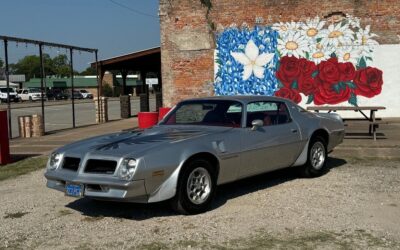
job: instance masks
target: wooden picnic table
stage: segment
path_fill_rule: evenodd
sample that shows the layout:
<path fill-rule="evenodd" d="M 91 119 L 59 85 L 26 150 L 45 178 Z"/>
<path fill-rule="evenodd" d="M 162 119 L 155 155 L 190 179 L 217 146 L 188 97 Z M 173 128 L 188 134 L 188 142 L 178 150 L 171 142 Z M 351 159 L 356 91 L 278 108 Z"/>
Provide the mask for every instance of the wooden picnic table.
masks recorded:
<path fill-rule="evenodd" d="M 344 121 L 347 120 L 358 120 L 367 121 L 369 124 L 369 135 L 373 135 L 374 140 L 376 140 L 376 130 L 379 126 L 379 124 L 383 123 L 380 118 L 376 118 L 376 113 L 378 110 L 382 110 L 386 109 L 386 107 L 380 106 L 309 106 L 306 110 L 311 110 L 316 112 L 323 111 L 327 111 L 328 113 L 332 112 L 341 111 L 350 111 L 359 112 L 364 117 L 360 119 L 359 118 L 353 119 L 354 118 L 347 119 L 343 119 Z M 369 116 L 365 113 L 369 111 Z"/>

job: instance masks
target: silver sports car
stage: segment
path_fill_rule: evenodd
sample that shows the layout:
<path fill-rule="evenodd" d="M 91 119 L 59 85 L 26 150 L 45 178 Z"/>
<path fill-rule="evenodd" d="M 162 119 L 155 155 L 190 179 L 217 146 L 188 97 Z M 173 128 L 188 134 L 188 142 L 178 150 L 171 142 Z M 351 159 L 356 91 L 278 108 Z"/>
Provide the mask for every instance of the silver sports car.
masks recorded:
<path fill-rule="evenodd" d="M 254 96 L 229 96 L 185 100 L 176 105 L 159 124 L 149 129 L 123 132 L 105 135 L 76 142 L 58 149 L 50 155 L 45 176 L 47 180 L 47 187 L 61 191 L 70 196 L 109 200 L 133 202 L 154 202 L 170 200 L 173 208 L 182 213 L 191 214 L 203 212 L 209 208 L 218 185 L 234 181 L 251 176 L 287 167 L 299 167 L 304 176 L 313 177 L 323 174 L 328 153 L 344 139 L 344 128 L 342 120 L 337 114 L 318 114 L 308 112 L 299 106 L 288 100 L 274 97 Z"/>

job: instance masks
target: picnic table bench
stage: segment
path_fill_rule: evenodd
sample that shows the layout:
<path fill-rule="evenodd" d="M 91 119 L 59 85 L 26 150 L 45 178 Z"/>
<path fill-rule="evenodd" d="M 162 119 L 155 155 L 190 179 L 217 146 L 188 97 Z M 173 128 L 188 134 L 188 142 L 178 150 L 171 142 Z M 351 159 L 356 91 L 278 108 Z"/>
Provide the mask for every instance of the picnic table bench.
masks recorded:
<path fill-rule="evenodd" d="M 328 113 L 332 112 L 341 111 L 351 111 L 358 112 L 364 117 L 360 118 L 346 118 L 342 119 L 346 122 L 347 121 L 363 121 L 368 122 L 369 126 L 369 130 L 368 134 L 373 135 L 373 139 L 376 140 L 376 131 L 378 127 L 379 129 L 379 124 L 388 123 L 381 120 L 383 119 L 379 118 L 376 118 L 376 113 L 378 110 L 382 110 L 386 109 L 386 107 L 380 106 L 309 106 L 306 110 L 311 110 L 317 112 L 323 111 L 327 111 Z M 369 116 L 366 114 L 369 110 Z"/>

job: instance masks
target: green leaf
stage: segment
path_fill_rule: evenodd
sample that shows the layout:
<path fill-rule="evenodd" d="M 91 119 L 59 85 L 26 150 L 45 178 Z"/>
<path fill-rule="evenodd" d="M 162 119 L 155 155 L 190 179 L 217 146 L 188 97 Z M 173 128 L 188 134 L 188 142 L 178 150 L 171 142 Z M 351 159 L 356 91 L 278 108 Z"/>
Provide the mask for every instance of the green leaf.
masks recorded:
<path fill-rule="evenodd" d="M 354 89 L 356 88 L 356 86 L 353 82 L 349 81 L 345 82 L 345 83 L 349 88 Z"/>
<path fill-rule="evenodd" d="M 339 82 L 339 89 L 341 90 L 345 90 L 346 88 L 346 84 L 343 82 Z"/>
<path fill-rule="evenodd" d="M 317 70 L 312 73 L 312 77 L 314 78 L 318 75 L 319 71 Z"/>
<path fill-rule="evenodd" d="M 292 82 L 291 87 L 293 89 L 298 89 L 298 83 L 296 80 Z"/>
<path fill-rule="evenodd" d="M 362 68 L 366 68 L 367 67 L 365 58 L 363 57 L 362 56 L 358 62 L 357 66 L 357 70 Z"/>
<path fill-rule="evenodd" d="M 309 59 L 309 52 L 305 52 L 306 58 Z"/>
<path fill-rule="evenodd" d="M 322 38 L 317 38 L 316 41 L 317 43 L 321 42 Z"/>
<path fill-rule="evenodd" d="M 367 60 L 372 61 L 373 60 L 372 57 L 366 57 Z"/>
<path fill-rule="evenodd" d="M 313 96 L 312 94 L 308 96 L 308 100 L 307 100 L 306 104 L 308 104 L 312 103 L 314 99 L 314 94 Z"/>
<path fill-rule="evenodd" d="M 358 106 L 357 101 L 357 96 L 353 93 L 351 93 L 351 95 L 348 101 L 351 105 L 356 106 Z"/>
<path fill-rule="evenodd" d="M 340 92 L 340 84 L 334 84 L 336 85 L 332 85 L 334 86 L 332 87 L 335 92 L 339 94 Z"/>
<path fill-rule="evenodd" d="M 280 62 L 279 60 L 276 64 L 276 69 L 277 71 L 280 67 Z"/>
<path fill-rule="evenodd" d="M 330 56 L 332 57 L 330 58 L 337 58 L 337 57 L 336 53 L 332 53 Z"/>
<path fill-rule="evenodd" d="M 284 87 L 284 86 L 280 80 L 277 80 L 278 86 L 279 89 L 283 87 Z"/>

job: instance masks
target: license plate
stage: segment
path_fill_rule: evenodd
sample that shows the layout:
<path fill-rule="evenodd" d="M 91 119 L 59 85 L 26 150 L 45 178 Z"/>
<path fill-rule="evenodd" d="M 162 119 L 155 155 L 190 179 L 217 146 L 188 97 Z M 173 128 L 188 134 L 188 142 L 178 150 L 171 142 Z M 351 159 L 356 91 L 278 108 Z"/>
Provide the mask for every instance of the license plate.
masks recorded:
<path fill-rule="evenodd" d="M 66 195 L 76 197 L 82 197 L 83 195 L 84 186 L 81 184 L 77 184 L 67 183 L 66 186 Z"/>

